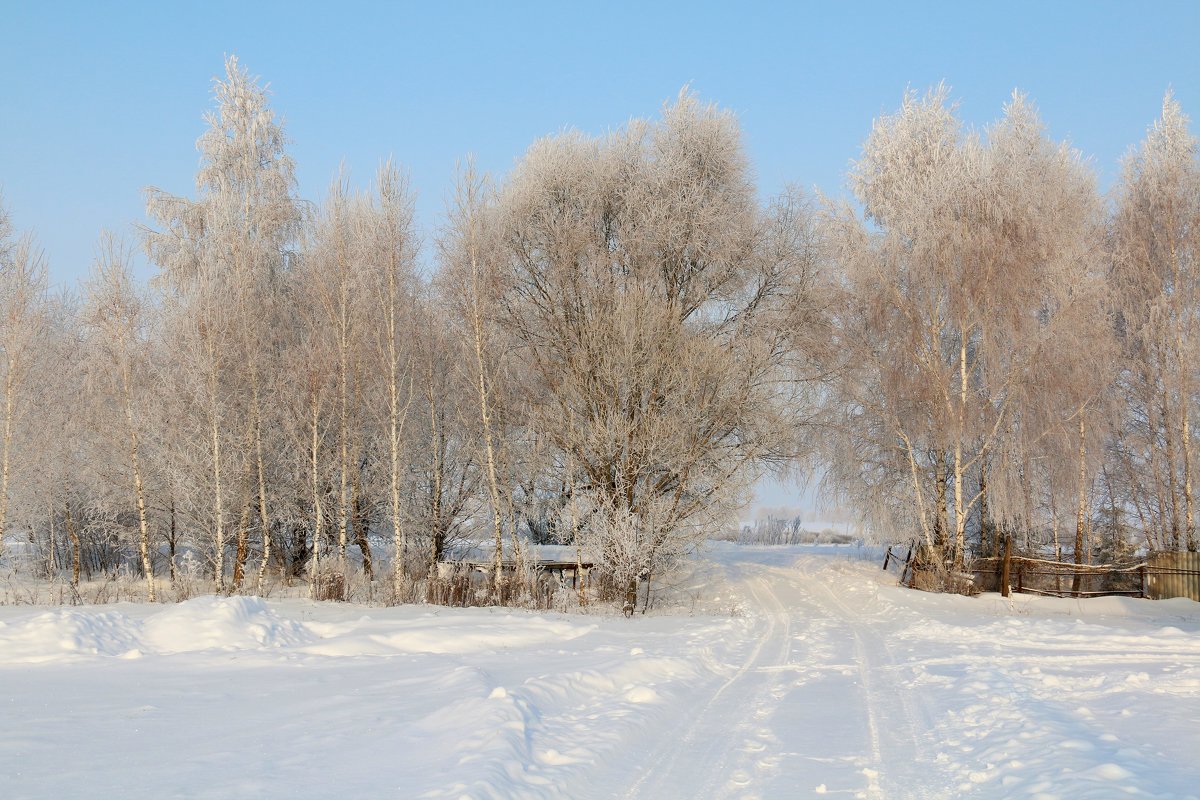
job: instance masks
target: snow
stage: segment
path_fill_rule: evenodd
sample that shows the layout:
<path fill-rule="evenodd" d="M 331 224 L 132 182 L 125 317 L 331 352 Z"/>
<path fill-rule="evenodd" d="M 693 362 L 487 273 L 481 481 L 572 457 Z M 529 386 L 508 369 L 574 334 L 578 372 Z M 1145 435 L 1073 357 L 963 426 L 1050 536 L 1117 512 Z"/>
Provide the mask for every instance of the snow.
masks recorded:
<path fill-rule="evenodd" d="M 820 795 L 873 798 L 1026 798 L 1196 797 L 1200 791 L 1200 604 L 1189 601 L 930 595 L 902 589 L 854 548 L 715 546 L 676 591 L 675 611 L 625 619 L 617 615 L 532 613 L 499 609 L 377 608 L 296 600 L 200 597 L 177 605 L 122 604 L 76 608 L 0 607 L 0 791 L 5 798 L 237 797 L 618 798 L 788 798 Z"/>

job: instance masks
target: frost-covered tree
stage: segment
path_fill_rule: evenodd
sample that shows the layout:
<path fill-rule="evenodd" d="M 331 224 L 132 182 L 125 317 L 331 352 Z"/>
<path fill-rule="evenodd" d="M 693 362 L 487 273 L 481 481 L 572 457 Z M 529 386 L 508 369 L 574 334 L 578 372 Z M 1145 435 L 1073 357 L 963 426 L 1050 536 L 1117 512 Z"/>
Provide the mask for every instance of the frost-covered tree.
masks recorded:
<path fill-rule="evenodd" d="M 393 581 L 398 588 L 403 578 L 409 543 L 403 497 L 406 482 L 405 440 L 417 386 L 415 342 L 417 280 L 415 270 L 418 243 L 413 220 L 413 198 L 407 181 L 395 165 L 387 161 L 377 172 L 373 197 L 367 201 L 360 215 L 361 257 L 364 262 L 364 289 L 368 294 L 372 352 L 371 365 L 383 383 L 383 418 L 387 456 L 386 483 L 388 502 L 387 515 L 393 534 Z"/>
<path fill-rule="evenodd" d="M 204 116 L 209 129 L 198 139 L 202 165 L 196 179 L 199 198 L 192 200 L 154 189 L 147 190 L 147 211 L 159 228 L 146 230 L 147 251 L 161 270 L 160 283 L 182 306 L 181 324 L 193 329 L 207 375 L 203 426 L 210 430 L 211 477 L 214 483 L 213 516 L 218 591 L 224 588 L 224 490 L 229 483 L 229 472 L 222 466 L 222 450 L 237 449 L 250 465 L 250 483 L 263 549 L 258 582 L 263 581 L 270 548 L 265 411 L 271 403 L 269 378 L 279 346 L 275 340 L 281 283 L 302 217 L 294 195 L 294 165 L 285 150 L 286 142 L 282 124 L 268 105 L 266 91 L 233 57 L 227 58 L 225 78 L 214 82 L 215 109 Z M 243 523 L 237 532 L 233 582 L 236 588 L 242 578 L 248 553 L 248 529 Z M 224 428 L 236 420 L 245 427 L 234 434 Z"/>
<path fill-rule="evenodd" d="M 19 426 L 32 398 L 29 377 L 47 330 L 46 301 L 47 281 L 44 257 L 29 233 L 16 238 L 7 208 L 0 202 L 0 367 L 3 371 L 3 418 L 0 433 L 0 555 L 3 551 L 5 532 L 7 528 L 11 478 L 14 466 L 13 451 Z"/>
<path fill-rule="evenodd" d="M 835 213 L 831 237 L 843 276 L 838 334 L 845 365 L 833 395 L 850 457 L 834 458 L 834 477 L 846 485 L 864 479 L 891 510 L 914 522 L 929 548 L 958 566 L 966 553 L 968 520 L 985 495 L 977 477 L 1005 435 L 1031 369 L 1043 359 L 1055 327 L 1049 323 L 1072 286 L 1088 269 L 1098 205 L 1092 175 L 1076 151 L 1048 139 L 1034 109 L 1024 97 L 1015 93 L 1001 120 L 981 134 L 964 131 L 942 86 L 922 97 L 910 92 L 897 113 L 877 121 L 850 176 L 865 217 L 845 208 Z M 992 505 L 998 517 L 1008 510 Z"/>
<path fill-rule="evenodd" d="M 1125 159 L 1112 225 L 1113 261 L 1112 280 L 1119 298 L 1126 359 L 1122 384 L 1131 408 L 1126 434 L 1121 441 L 1121 455 L 1131 479 L 1131 498 L 1146 527 L 1152 547 L 1177 550 L 1197 548 L 1194 487 L 1196 388 L 1193 368 L 1200 353 L 1200 167 L 1196 139 L 1178 102 L 1169 93 L 1163 100 L 1162 114 L 1138 149 Z"/>
<path fill-rule="evenodd" d="M 146 357 L 150 310 L 143 292 L 135 286 L 129 274 L 130 249 L 110 235 L 104 234 L 86 291 L 85 322 L 89 329 L 97 367 L 96 374 L 106 386 L 96 387 L 114 397 L 124 424 L 130 482 L 132 486 L 138 529 L 138 548 L 143 572 L 146 576 L 148 600 L 156 601 L 156 592 L 147 506 L 146 474 L 141 446 L 145 416 L 144 406 L 149 400 L 149 368 Z"/>
<path fill-rule="evenodd" d="M 514 341 L 527 373 L 523 427 L 554 455 L 548 461 L 572 472 L 562 483 L 591 496 L 616 519 L 637 518 L 643 571 L 651 566 L 686 531 L 689 546 L 704 534 L 696 523 L 737 495 L 745 480 L 764 462 L 789 454 L 788 384 L 785 379 L 787 346 L 778 324 L 790 259 L 780 258 L 768 215 L 759 207 L 734 116 L 683 93 L 658 121 L 633 121 L 622 131 L 595 140 L 573 132 L 541 140 L 532 147 L 488 204 L 487 222 L 497 237 L 497 323 Z"/>

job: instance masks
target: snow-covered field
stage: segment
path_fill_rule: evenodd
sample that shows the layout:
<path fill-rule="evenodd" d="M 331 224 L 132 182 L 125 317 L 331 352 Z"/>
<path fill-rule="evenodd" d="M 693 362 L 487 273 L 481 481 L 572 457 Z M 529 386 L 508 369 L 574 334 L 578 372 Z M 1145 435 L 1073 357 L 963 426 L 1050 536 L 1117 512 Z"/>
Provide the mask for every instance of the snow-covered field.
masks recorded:
<path fill-rule="evenodd" d="M 801 798 L 819 795 L 876 798 L 1084 798 L 1200 796 L 1200 605 L 1189 601 L 1003 599 L 936 596 L 900 589 L 870 561 L 847 559 L 848 550 L 714 545 L 695 579 L 703 594 L 674 612 L 635 618 L 413 607 L 388 609 L 247 598 L 200 598 L 175 606 L 128 604 L 81 608 L 0 607 L 0 798 L 343 797 Z"/>

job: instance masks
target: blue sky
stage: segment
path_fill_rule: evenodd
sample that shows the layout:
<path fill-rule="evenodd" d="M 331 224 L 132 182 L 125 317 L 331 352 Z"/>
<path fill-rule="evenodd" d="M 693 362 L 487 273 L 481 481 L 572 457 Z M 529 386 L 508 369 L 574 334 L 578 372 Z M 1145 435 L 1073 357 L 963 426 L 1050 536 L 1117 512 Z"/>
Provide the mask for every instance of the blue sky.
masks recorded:
<path fill-rule="evenodd" d="M 302 197 L 318 200 L 344 159 L 355 181 L 365 184 L 381 159 L 391 156 L 407 168 L 419 194 L 418 219 L 428 239 L 435 233 L 457 160 L 473 152 L 484 169 L 503 174 L 535 138 L 572 126 L 596 134 L 656 111 L 684 85 L 737 113 L 762 192 L 771 196 L 789 182 L 842 195 L 846 168 L 878 115 L 896 109 L 906 86 L 922 89 L 944 79 L 952 87 L 963 117 L 977 126 L 993 120 L 1014 87 L 1031 94 L 1055 138 L 1066 138 L 1093 159 L 1104 188 L 1115 179 L 1119 157 L 1143 136 L 1170 85 L 1188 113 L 1200 117 L 1200 2 L 790 3 L 576 3 L 39 2 L 0 0 L 0 189 L 18 227 L 35 231 L 56 282 L 69 284 L 86 273 L 100 228 L 128 231 L 143 218 L 141 188 L 149 185 L 191 194 L 198 158 L 194 145 L 225 53 L 236 53 L 246 67 L 271 85 L 274 106 L 286 119 Z"/>

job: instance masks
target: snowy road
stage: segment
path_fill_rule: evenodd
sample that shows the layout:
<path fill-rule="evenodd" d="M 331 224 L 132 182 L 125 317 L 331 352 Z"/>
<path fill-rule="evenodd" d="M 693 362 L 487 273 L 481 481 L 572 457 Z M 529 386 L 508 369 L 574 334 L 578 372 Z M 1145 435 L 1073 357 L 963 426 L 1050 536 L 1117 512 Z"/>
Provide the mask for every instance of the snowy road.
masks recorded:
<path fill-rule="evenodd" d="M 853 595 L 848 597 L 825 576 L 828 558 L 812 558 L 784 567 L 757 562 L 731 565 L 732 580 L 762 621 L 747 659 L 689 716 L 682 737 L 669 736 L 645 763 L 626 797 L 796 797 L 814 793 L 842 793 L 870 798 L 956 796 L 923 766 L 932 727 L 911 693 L 900 681 L 887 630 L 888 620 L 879 616 L 873 604 Z"/>
<path fill-rule="evenodd" d="M 1001 599 L 928 595 L 897 588 L 871 563 L 811 549 L 719 546 L 688 582 L 674 588 L 685 613 L 634 618 L 415 607 L 386 609 L 247 598 L 201 598 L 176 606 L 122 604 L 91 609 L 0 607 L 0 797 L 393 798 L 1009 798 L 1196 797 L 1200 792 L 1200 605 L 1186 601 Z"/>
<path fill-rule="evenodd" d="M 1079 601 L 1022 597 L 1007 601 L 994 596 L 975 599 L 921 594 L 901 589 L 863 566 L 821 555 L 780 557 L 778 552 L 744 549 L 727 563 L 733 585 L 747 597 L 760 618 L 756 638 L 745 661 L 698 708 L 645 762 L 626 797 L 790 798 L 825 794 L 869 798 L 1032 797 L 1040 798 L 1195 797 L 1200 793 L 1200 608 L 1188 601 L 1153 602 L 1118 599 Z"/>

